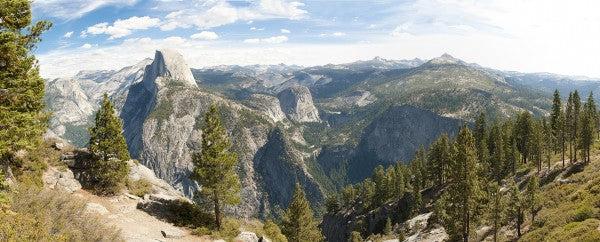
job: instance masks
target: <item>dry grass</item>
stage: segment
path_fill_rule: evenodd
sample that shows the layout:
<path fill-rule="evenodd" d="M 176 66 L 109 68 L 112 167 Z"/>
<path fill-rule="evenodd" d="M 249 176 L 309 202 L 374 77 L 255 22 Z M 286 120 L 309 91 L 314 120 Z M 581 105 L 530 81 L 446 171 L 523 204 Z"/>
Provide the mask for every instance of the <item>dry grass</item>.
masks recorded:
<path fill-rule="evenodd" d="M 10 209 L 7 213 L 0 212 L 0 241 L 123 241 L 120 237 L 120 231 L 111 227 L 105 226 L 100 219 L 96 215 L 90 214 L 85 211 L 85 202 L 69 194 L 52 190 L 43 190 L 34 186 L 16 185 L 10 193 L 11 200 Z"/>

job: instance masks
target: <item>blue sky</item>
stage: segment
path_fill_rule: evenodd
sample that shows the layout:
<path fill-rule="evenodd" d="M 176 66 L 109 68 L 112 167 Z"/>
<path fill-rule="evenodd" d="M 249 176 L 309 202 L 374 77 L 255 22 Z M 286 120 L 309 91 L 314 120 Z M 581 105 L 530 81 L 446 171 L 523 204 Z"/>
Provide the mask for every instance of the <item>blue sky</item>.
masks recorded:
<path fill-rule="evenodd" d="M 170 48 L 179 50 L 193 68 L 224 64 L 297 64 L 305 66 L 347 62 L 379 56 L 394 59 L 430 58 L 448 53 L 466 61 L 500 69 L 530 72 L 543 72 L 600 77 L 600 16 L 595 11 L 600 8 L 598 1 L 488 0 L 402 0 L 348 1 L 304 0 L 119 0 L 38 0 L 33 3 L 34 20 L 51 20 L 55 26 L 43 36 L 44 40 L 35 53 L 40 60 L 42 75 L 46 77 L 71 76 L 81 70 L 100 69 L 115 69 L 134 64 L 145 58 L 152 57 L 155 49 Z"/>

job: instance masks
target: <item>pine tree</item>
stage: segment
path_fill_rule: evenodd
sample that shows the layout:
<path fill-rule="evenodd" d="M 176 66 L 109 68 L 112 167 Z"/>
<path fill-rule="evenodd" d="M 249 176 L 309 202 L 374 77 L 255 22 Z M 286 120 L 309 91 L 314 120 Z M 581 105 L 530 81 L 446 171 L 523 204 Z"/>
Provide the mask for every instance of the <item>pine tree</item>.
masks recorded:
<path fill-rule="evenodd" d="M 404 167 L 402 163 L 398 162 L 395 167 L 396 177 L 394 184 L 394 198 L 396 201 L 401 199 L 404 195 L 405 187 L 405 176 Z"/>
<path fill-rule="evenodd" d="M 428 163 L 427 161 L 428 168 L 428 172 L 429 180 L 433 182 L 435 185 L 440 186 L 445 183 L 445 177 L 447 172 L 445 167 L 448 165 L 450 157 L 450 148 L 448 142 L 448 137 L 446 133 L 443 133 L 434 143 L 430 145 L 428 156 Z"/>
<path fill-rule="evenodd" d="M 334 214 L 338 212 L 340 208 L 339 200 L 338 199 L 336 195 L 330 195 L 332 196 L 328 196 L 326 200 L 326 207 L 327 213 Z"/>
<path fill-rule="evenodd" d="M 521 226 L 524 221 L 524 215 L 525 205 L 524 200 L 520 191 L 514 181 L 509 185 L 510 193 L 510 200 L 508 208 L 508 214 L 509 220 L 514 221 L 517 232 L 518 237 L 520 238 L 522 234 L 521 231 Z"/>
<path fill-rule="evenodd" d="M 504 221 L 504 216 L 505 204 L 502 193 L 499 186 L 497 182 L 493 182 L 489 190 L 490 190 L 490 219 L 492 223 L 492 229 L 494 233 L 493 237 L 494 241 L 498 241 L 498 237 L 499 231 L 502 225 L 502 221 Z"/>
<path fill-rule="evenodd" d="M 38 64 L 35 56 L 30 54 L 36 47 L 37 43 L 41 41 L 41 34 L 49 29 L 52 24 L 46 21 L 39 21 L 30 26 L 31 22 L 31 11 L 30 0 L 13 0 L 11 1 L 0 1 L 0 135 L 0 168 L 8 170 L 9 163 L 14 157 L 14 152 L 23 149 L 30 149 L 40 143 L 42 135 L 46 132 L 49 113 L 43 111 L 45 104 L 43 100 L 45 93 L 45 81 L 40 77 Z"/>
<path fill-rule="evenodd" d="M 553 143 L 553 149 L 556 153 L 558 151 L 563 147 L 559 147 L 560 145 L 558 141 L 559 141 L 560 132 L 561 132 L 560 118 L 562 110 L 561 98 L 558 89 L 556 89 L 553 96 L 553 101 L 551 113 L 550 118 L 550 126 L 552 131 Z"/>
<path fill-rule="evenodd" d="M 393 166 L 390 166 L 386 169 L 385 174 L 385 198 L 386 202 L 390 200 L 390 199 L 394 199 L 395 195 L 396 184 L 397 176 L 395 168 Z"/>
<path fill-rule="evenodd" d="M 573 132 L 574 153 L 573 162 L 577 162 L 577 153 L 579 148 L 578 143 L 579 145 L 579 132 L 580 124 L 581 106 L 581 102 L 580 97 L 577 90 L 575 90 L 573 94 L 573 117 L 572 115 L 573 128 L 572 132 Z"/>
<path fill-rule="evenodd" d="M 354 204 L 356 197 L 356 190 L 353 185 L 350 184 L 343 189 L 341 193 L 341 197 L 342 203 L 344 207 L 348 207 Z"/>
<path fill-rule="evenodd" d="M 369 178 L 367 178 L 361 183 L 360 200 L 364 209 L 370 209 L 375 207 L 374 198 L 375 200 L 376 192 L 376 187 L 374 182 Z"/>
<path fill-rule="evenodd" d="M 502 131 L 499 123 L 495 122 L 490 129 L 489 136 L 489 149 L 491 154 L 490 157 L 490 169 L 489 173 L 490 177 L 499 183 L 504 177 L 503 170 L 503 165 L 505 162 L 505 158 L 504 143 Z"/>
<path fill-rule="evenodd" d="M 310 205 L 300 184 L 296 183 L 296 186 L 292 200 L 286 211 L 284 213 L 282 217 L 282 231 L 290 242 L 311 242 L 324 241 L 324 238 L 320 230 L 317 226 L 318 224 L 314 217 L 313 211 L 311 210 Z"/>
<path fill-rule="evenodd" d="M 389 235 L 392 234 L 393 230 L 392 222 L 391 221 L 390 217 L 387 217 L 386 222 L 384 229 L 384 231 L 383 231 L 385 235 Z"/>
<path fill-rule="evenodd" d="M 566 107 L 565 114 L 565 130 L 566 142 L 568 143 L 569 149 L 569 160 L 572 165 L 573 162 L 573 145 L 574 141 L 573 122 L 574 124 L 573 109 L 574 104 L 573 99 L 573 95 L 570 91 Z"/>
<path fill-rule="evenodd" d="M 542 124 L 543 130 L 543 140 L 542 144 L 544 153 L 544 158 L 547 162 L 548 168 L 550 171 L 551 165 L 551 159 L 554 148 L 553 143 L 556 143 L 553 137 L 552 130 L 548 122 L 547 123 L 545 119 L 542 120 L 543 126 Z"/>
<path fill-rule="evenodd" d="M 373 205 L 374 207 L 378 207 L 385 203 L 387 199 L 386 178 L 385 172 L 383 167 L 382 165 L 378 165 L 374 170 L 373 175 L 373 181 L 375 185 L 375 196 L 373 201 Z"/>
<path fill-rule="evenodd" d="M 221 125 L 220 119 L 217 113 L 217 109 L 216 105 L 211 105 L 205 115 L 204 124 L 202 131 L 201 152 L 195 152 L 192 156 L 192 162 L 194 166 L 190 178 L 195 181 L 201 186 L 201 190 L 196 194 L 201 198 L 208 203 L 212 203 L 217 229 L 220 230 L 221 226 L 221 210 L 223 205 L 234 205 L 240 202 L 240 198 L 238 195 L 240 188 L 240 183 L 237 175 L 234 170 L 237 163 L 237 154 L 227 151 L 232 147 L 232 143 L 228 137 L 226 131 Z"/>
<path fill-rule="evenodd" d="M 590 94 L 585 104 L 581 119 L 581 128 L 580 141 L 581 145 L 584 155 L 584 160 L 589 162 L 590 158 L 590 150 L 593 143 L 596 123 L 597 113 L 596 106 L 594 101 L 592 91 Z"/>
<path fill-rule="evenodd" d="M 412 161 L 411 160 L 410 167 L 410 171 L 413 176 L 414 176 L 413 181 L 413 186 L 416 186 L 420 188 L 424 188 L 426 186 L 427 180 L 427 161 L 426 152 L 424 148 L 425 147 L 422 147 L 416 151 Z"/>
<path fill-rule="evenodd" d="M 466 125 L 459 131 L 455 142 L 452 147 L 452 155 L 451 164 L 449 167 L 449 179 L 450 184 L 442 196 L 441 205 L 444 214 L 441 218 L 442 223 L 449 235 L 451 240 L 459 240 L 468 241 L 472 232 L 472 227 L 474 226 L 477 215 L 478 202 L 481 195 L 480 181 L 478 177 L 477 154 L 477 149 L 475 145 L 475 140 L 472 133 Z"/>
<path fill-rule="evenodd" d="M 485 115 L 482 111 L 478 117 L 475 122 L 475 130 L 474 132 L 475 142 L 477 149 L 478 161 L 485 166 L 488 166 L 489 152 L 487 145 L 487 120 Z M 480 171 L 485 172 L 486 169 L 483 169 Z"/>
<path fill-rule="evenodd" d="M 126 162 L 130 157 L 125 139 L 122 135 L 122 121 L 115 113 L 112 103 L 109 99 L 106 92 L 100 108 L 97 112 L 95 119 L 95 126 L 89 128 L 90 140 L 88 144 L 93 163 L 92 172 L 96 181 L 96 187 L 97 191 L 103 194 L 115 194 L 121 189 L 129 172 L 129 168 Z"/>
<path fill-rule="evenodd" d="M 536 176 L 531 176 L 528 181 L 525 192 L 525 203 L 528 208 L 530 210 L 532 225 L 536 217 L 534 216 L 536 215 L 539 208 L 539 182 Z"/>
<path fill-rule="evenodd" d="M 541 171 L 541 168 L 543 156 L 543 125 L 540 119 L 534 122 L 529 140 L 528 141 L 528 148 L 531 159 L 538 168 L 538 172 Z"/>
<path fill-rule="evenodd" d="M 527 163 L 527 159 L 530 155 L 530 151 L 529 149 L 530 145 L 530 141 L 532 134 L 534 126 L 533 119 L 531 115 L 528 111 L 524 111 L 517 116 L 515 135 L 517 143 L 517 147 L 522 156 L 522 163 Z"/>
<path fill-rule="evenodd" d="M 565 146 L 567 138 L 566 127 L 566 122 L 565 113 L 561 111 L 559 118 L 559 124 L 558 122 L 559 128 L 559 141 L 562 159 L 562 166 L 564 169 L 565 163 L 565 158 L 566 148 Z"/>

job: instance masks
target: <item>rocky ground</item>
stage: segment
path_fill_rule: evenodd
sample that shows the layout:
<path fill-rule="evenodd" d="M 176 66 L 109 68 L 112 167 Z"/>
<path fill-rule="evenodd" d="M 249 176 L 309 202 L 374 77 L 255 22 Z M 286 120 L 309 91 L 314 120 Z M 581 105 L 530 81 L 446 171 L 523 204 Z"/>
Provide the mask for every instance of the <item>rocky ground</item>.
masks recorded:
<path fill-rule="evenodd" d="M 113 226 L 116 230 L 120 230 L 122 238 L 126 241 L 213 241 L 210 237 L 206 236 L 199 237 L 192 234 L 190 229 L 178 227 L 166 221 L 160 214 L 164 212 L 165 206 L 151 206 L 156 204 L 163 205 L 168 201 L 179 199 L 187 200 L 182 193 L 176 190 L 164 181 L 156 177 L 153 171 L 142 165 L 137 163 L 132 160 L 128 161 L 130 172 L 128 178 L 132 181 L 143 179 L 151 183 L 151 192 L 141 197 L 126 193 L 120 195 L 109 197 L 98 196 L 82 188 L 81 180 L 85 175 L 82 162 L 77 158 L 81 155 L 76 151 L 64 152 L 61 158 L 62 166 L 52 166 L 44 173 L 43 178 L 46 188 L 62 190 L 67 195 L 77 197 L 85 201 L 87 211 L 92 214 L 97 214 L 107 224 Z M 242 232 L 234 241 L 247 242 L 258 241 L 257 235 L 250 232 Z M 154 211 L 157 207 L 161 211 Z M 80 153 L 85 151 L 79 149 Z"/>

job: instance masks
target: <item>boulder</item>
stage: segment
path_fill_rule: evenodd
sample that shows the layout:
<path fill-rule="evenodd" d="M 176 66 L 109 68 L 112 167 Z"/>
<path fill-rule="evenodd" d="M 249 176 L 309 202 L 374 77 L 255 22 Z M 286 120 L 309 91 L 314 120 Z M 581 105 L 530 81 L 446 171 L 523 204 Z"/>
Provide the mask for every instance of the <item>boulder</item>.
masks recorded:
<path fill-rule="evenodd" d="M 95 203 L 87 203 L 86 208 L 87 211 L 92 213 L 96 213 L 101 215 L 108 214 L 109 212 L 103 205 Z"/>
<path fill-rule="evenodd" d="M 63 144 L 65 143 L 60 142 L 56 142 L 51 146 L 57 150 L 63 150 L 65 145 Z"/>
<path fill-rule="evenodd" d="M 51 167 L 43 174 L 42 178 L 46 186 L 52 189 L 61 189 L 66 191 L 72 193 L 83 188 L 79 181 L 75 179 L 73 172 L 69 168 L 59 169 L 55 167 Z"/>
<path fill-rule="evenodd" d="M 167 229 L 165 230 L 161 230 L 162 235 L 166 238 L 182 238 L 184 235 L 182 231 L 177 229 Z"/>
<path fill-rule="evenodd" d="M 258 242 L 259 240 L 259 239 L 255 233 L 247 231 L 242 231 L 234 240 L 234 241 L 239 242 Z"/>

